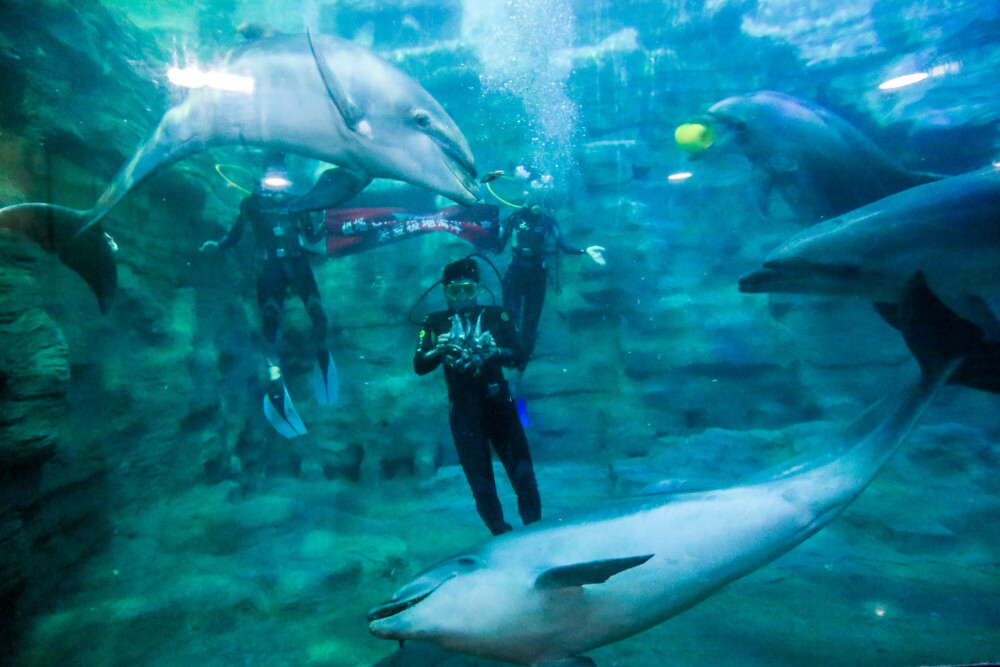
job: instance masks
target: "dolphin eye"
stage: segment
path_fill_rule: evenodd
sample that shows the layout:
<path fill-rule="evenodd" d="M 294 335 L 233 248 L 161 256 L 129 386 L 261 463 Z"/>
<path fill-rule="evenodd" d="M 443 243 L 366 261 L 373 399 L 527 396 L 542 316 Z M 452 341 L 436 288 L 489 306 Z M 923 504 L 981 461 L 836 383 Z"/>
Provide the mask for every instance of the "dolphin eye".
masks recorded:
<path fill-rule="evenodd" d="M 414 113 L 414 121 L 418 127 L 423 128 L 428 128 L 431 124 L 431 120 L 430 115 L 425 111 L 419 110 Z"/>
<path fill-rule="evenodd" d="M 465 567 L 470 567 L 475 566 L 476 562 L 474 558 L 465 556 L 467 557 L 460 557 L 457 561 L 458 565 Z"/>

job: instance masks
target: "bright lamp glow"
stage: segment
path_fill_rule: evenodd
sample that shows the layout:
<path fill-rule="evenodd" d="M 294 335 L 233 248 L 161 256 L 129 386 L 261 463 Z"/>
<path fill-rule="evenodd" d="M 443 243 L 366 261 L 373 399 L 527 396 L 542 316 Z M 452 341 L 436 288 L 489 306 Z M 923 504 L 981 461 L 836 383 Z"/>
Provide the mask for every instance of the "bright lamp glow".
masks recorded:
<path fill-rule="evenodd" d="M 929 77 L 929 74 L 925 72 L 920 72 L 901 76 L 891 79 L 880 84 L 877 88 L 884 90 L 896 89 L 917 83 Z"/>
<path fill-rule="evenodd" d="M 271 188 L 278 189 L 286 187 L 291 185 L 291 181 L 286 176 L 279 174 L 268 174 L 262 179 L 262 183 L 266 186 Z"/>
<path fill-rule="evenodd" d="M 208 87 L 233 92 L 252 93 L 254 86 L 254 79 L 250 77 L 218 72 L 203 72 L 194 67 L 181 68 L 173 67 L 167 71 L 167 76 L 171 83 L 178 86 L 190 88 L 197 88 Z"/>

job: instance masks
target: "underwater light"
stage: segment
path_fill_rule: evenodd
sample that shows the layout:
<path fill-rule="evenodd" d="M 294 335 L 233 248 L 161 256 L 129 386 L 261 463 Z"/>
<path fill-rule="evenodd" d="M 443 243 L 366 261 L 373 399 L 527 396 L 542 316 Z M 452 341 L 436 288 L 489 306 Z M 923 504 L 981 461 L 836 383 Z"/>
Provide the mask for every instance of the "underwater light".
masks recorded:
<path fill-rule="evenodd" d="M 203 72 L 193 67 L 182 68 L 172 67 L 167 72 L 168 80 L 175 85 L 183 87 L 196 88 L 209 87 L 234 92 L 252 93 L 254 87 L 254 79 L 250 77 L 219 72 Z"/>
<path fill-rule="evenodd" d="M 266 175 L 262 180 L 262 184 L 268 187 L 277 189 L 286 187 L 291 185 L 292 183 L 286 176 L 282 174 L 275 173 Z"/>
<path fill-rule="evenodd" d="M 878 89 L 885 90 L 896 89 L 917 83 L 931 76 L 925 72 L 918 72 L 894 78 L 879 84 Z"/>
<path fill-rule="evenodd" d="M 677 182 L 686 180 L 692 176 L 692 172 L 676 172 L 668 176 L 668 181 Z"/>
<path fill-rule="evenodd" d="M 945 62 L 939 62 L 930 67 L 926 72 L 917 72 L 893 78 L 882 83 L 877 87 L 881 90 L 887 90 L 900 88 L 917 83 L 931 77 L 939 77 L 947 75 L 960 73 L 962 69 L 962 63 L 958 61 L 947 61 Z"/>

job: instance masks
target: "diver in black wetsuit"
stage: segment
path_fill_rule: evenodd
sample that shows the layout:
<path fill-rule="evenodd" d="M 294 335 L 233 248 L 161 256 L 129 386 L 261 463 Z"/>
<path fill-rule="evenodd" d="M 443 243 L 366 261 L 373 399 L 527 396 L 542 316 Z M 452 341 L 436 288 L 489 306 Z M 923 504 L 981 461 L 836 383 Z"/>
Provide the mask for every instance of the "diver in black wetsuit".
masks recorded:
<path fill-rule="evenodd" d="M 493 474 L 490 445 L 495 449 L 516 493 L 519 513 L 525 525 L 541 518 L 541 504 L 527 440 L 501 368 L 522 365 L 524 358 L 515 326 L 505 311 L 498 307 L 478 305 L 479 269 L 474 259 L 467 258 L 445 266 L 442 280 L 449 310 L 431 313 L 424 321 L 413 363 L 417 374 L 424 375 L 443 364 L 449 399 L 451 429 L 460 462 L 470 485 L 478 512 L 494 536 L 512 529 L 505 521 Z"/>
<path fill-rule="evenodd" d="M 312 333 L 316 348 L 316 371 L 314 383 L 317 399 L 326 405 L 336 401 L 336 370 L 326 344 L 327 322 L 318 287 L 306 252 L 302 246 L 302 237 L 313 243 L 323 231 L 313 225 L 308 212 L 291 213 L 287 210 L 289 203 L 297 197 L 291 193 L 292 182 L 288 177 L 283 153 L 272 153 L 265 157 L 264 170 L 260 184 L 241 204 L 240 214 L 230 231 L 217 241 L 207 241 L 200 249 L 214 248 L 223 249 L 235 246 L 241 239 L 247 224 L 253 229 L 260 266 L 257 284 L 258 304 L 261 311 L 269 378 L 265 409 L 268 419 L 283 436 L 288 437 L 304 434 L 305 430 L 287 394 L 281 374 L 278 351 L 278 332 L 286 293 L 290 287 L 301 299 L 312 323 Z"/>
<path fill-rule="evenodd" d="M 502 247 L 513 237 L 511 244 L 512 260 L 502 279 L 503 307 L 513 315 L 520 331 L 522 344 L 525 352 L 525 364 L 533 353 L 548 280 L 547 259 L 558 251 L 577 255 L 588 254 L 599 264 L 605 264 L 601 246 L 591 246 L 585 249 L 576 248 L 566 240 L 556 220 L 539 206 L 522 207 L 508 217 L 503 237 L 501 241 Z"/>

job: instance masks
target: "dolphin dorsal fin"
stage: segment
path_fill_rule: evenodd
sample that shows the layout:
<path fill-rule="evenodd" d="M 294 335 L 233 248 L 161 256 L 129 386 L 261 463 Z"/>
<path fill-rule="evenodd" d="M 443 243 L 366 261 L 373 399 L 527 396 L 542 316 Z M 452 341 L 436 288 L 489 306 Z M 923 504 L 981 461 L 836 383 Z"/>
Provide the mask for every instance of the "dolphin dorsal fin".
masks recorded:
<path fill-rule="evenodd" d="M 311 32 L 307 30 L 306 35 L 309 46 L 328 94 L 340 113 L 347 127 L 353 131 L 357 131 L 362 120 L 363 113 L 350 98 L 342 86 L 323 55 L 321 51 L 317 50 L 312 39 Z"/>
<path fill-rule="evenodd" d="M 654 554 L 650 554 L 641 556 L 591 561 L 553 568 L 547 570 L 538 576 L 534 584 L 535 589 L 541 590 L 604 583 L 611 577 L 623 571 L 641 565 L 652 558 Z"/>

